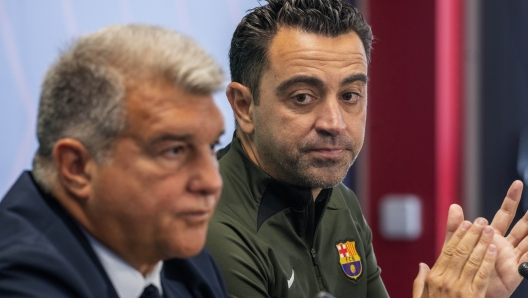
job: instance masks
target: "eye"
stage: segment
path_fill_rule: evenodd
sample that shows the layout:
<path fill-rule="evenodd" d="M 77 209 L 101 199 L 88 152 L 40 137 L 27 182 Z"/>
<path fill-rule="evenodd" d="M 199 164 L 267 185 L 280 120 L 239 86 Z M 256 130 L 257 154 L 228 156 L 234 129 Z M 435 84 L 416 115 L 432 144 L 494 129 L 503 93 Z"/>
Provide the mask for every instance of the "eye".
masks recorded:
<path fill-rule="evenodd" d="M 298 103 L 304 103 L 302 104 L 308 103 L 316 99 L 312 96 L 308 94 L 302 93 L 304 94 L 299 94 L 294 96 L 293 99 Z"/>
<path fill-rule="evenodd" d="M 357 102 L 361 97 L 362 96 L 358 93 L 354 92 L 347 92 L 342 95 L 343 100 L 347 101 L 345 102 L 353 103 Z"/>
<path fill-rule="evenodd" d="M 183 146 L 175 146 L 171 147 L 165 151 L 164 150 L 164 155 L 168 157 L 174 157 L 180 155 L 183 151 Z"/>

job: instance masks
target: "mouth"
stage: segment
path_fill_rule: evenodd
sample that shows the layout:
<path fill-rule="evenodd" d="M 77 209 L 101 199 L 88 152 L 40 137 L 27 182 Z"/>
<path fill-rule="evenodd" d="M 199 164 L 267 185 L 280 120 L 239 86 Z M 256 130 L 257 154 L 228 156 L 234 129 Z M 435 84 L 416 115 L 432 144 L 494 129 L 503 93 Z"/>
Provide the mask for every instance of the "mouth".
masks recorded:
<path fill-rule="evenodd" d="M 344 154 L 346 150 L 342 148 L 335 148 L 328 147 L 324 148 L 316 148 L 309 150 L 314 153 L 318 156 L 329 159 L 334 159 L 341 158 Z"/>
<path fill-rule="evenodd" d="M 212 210 L 192 210 L 194 211 L 190 211 L 179 213 L 178 216 L 183 219 L 190 224 L 201 224 L 206 223 L 211 219 L 213 212 Z"/>

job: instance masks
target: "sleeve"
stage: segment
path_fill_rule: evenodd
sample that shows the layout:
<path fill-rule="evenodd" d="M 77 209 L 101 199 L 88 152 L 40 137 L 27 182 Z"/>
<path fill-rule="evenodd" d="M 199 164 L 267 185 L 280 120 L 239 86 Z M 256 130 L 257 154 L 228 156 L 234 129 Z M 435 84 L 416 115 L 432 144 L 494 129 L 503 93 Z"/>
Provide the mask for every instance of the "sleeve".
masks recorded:
<path fill-rule="evenodd" d="M 270 293 L 268 291 L 273 288 L 274 279 L 273 276 L 271 262 L 267 255 L 267 251 L 263 246 L 259 244 L 257 239 L 248 239 L 249 236 L 245 237 L 231 224 L 216 221 L 211 223 L 208 234 L 206 246 L 217 262 L 224 276 L 227 286 L 229 297 L 238 297 L 242 298 L 249 297 L 255 298 L 280 297 L 285 295 Z"/>
<path fill-rule="evenodd" d="M 367 291 L 368 297 L 377 298 L 389 297 L 389 296 L 381 278 L 381 270 L 377 263 L 373 248 L 372 241 L 372 233 L 364 218 L 363 219 L 366 231 L 365 244 L 365 250 L 367 253 L 367 266 L 368 270 L 367 275 Z"/>

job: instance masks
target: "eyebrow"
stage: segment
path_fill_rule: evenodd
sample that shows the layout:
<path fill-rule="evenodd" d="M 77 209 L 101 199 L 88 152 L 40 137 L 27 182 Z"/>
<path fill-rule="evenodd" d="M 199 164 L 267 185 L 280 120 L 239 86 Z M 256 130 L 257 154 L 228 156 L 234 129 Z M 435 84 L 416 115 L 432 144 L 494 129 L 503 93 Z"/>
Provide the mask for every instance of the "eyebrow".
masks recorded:
<path fill-rule="evenodd" d="M 179 135 L 171 134 L 167 133 L 169 134 L 164 134 L 151 140 L 151 141 L 148 143 L 153 144 L 160 142 L 169 141 L 188 141 L 196 137 L 192 134 L 187 134 Z M 225 130 L 222 130 L 218 135 L 218 140 L 225 132 Z"/>
<path fill-rule="evenodd" d="M 310 76 L 306 76 L 300 75 L 302 76 L 295 76 L 287 80 L 282 82 L 276 89 L 276 95 L 279 96 L 284 93 L 292 86 L 296 84 L 301 83 L 317 87 L 318 88 L 323 88 L 325 83 L 321 80 L 315 77 Z"/>
<path fill-rule="evenodd" d="M 194 138 L 194 136 L 190 134 L 177 135 L 173 134 L 164 134 L 162 135 L 157 137 L 148 142 L 148 143 L 153 144 L 166 141 L 187 141 L 193 138 Z"/>
<path fill-rule="evenodd" d="M 347 77 L 341 81 L 341 86 L 342 86 L 358 81 L 362 81 L 360 82 L 367 83 L 368 81 L 368 76 L 362 73 L 357 73 L 359 74 L 353 74 Z"/>
<path fill-rule="evenodd" d="M 301 83 L 317 87 L 318 88 L 324 88 L 324 82 L 316 77 L 309 76 L 305 76 L 301 75 L 302 76 L 295 76 L 281 83 L 276 89 L 276 95 L 279 96 L 284 93 L 292 86 L 296 84 Z M 353 74 L 349 76 L 342 80 L 340 85 L 342 86 L 358 81 L 365 83 L 369 82 L 368 81 L 368 75 L 361 73 Z"/>

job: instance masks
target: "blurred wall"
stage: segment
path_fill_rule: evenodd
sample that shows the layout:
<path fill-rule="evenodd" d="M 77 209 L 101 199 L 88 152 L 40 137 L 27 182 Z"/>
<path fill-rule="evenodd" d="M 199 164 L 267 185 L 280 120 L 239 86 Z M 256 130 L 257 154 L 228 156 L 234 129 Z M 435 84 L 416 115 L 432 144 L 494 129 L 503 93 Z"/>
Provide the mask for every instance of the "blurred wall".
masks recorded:
<path fill-rule="evenodd" d="M 436 44 L 435 19 L 437 9 L 434 1 L 411 0 L 394 4 L 389 0 L 369 0 L 369 19 L 375 38 L 369 70 L 369 81 L 368 130 L 369 134 L 367 172 L 369 182 L 368 189 L 368 202 L 370 207 L 369 224 L 372 230 L 374 249 L 378 263 L 382 270 L 382 278 L 391 297 L 410 297 L 412 292 L 412 283 L 418 271 L 418 262 L 424 262 L 430 265 L 434 264 L 437 230 L 436 220 L 438 216 L 436 191 L 437 165 L 435 161 L 437 154 L 435 129 L 437 122 L 435 105 L 436 93 L 435 84 L 437 80 L 435 49 Z M 379 212 L 384 196 L 393 194 L 411 194 L 419 198 L 422 206 L 421 235 L 416 239 L 408 241 L 389 239 L 382 237 Z M 394 215 L 401 218 L 408 217 L 404 213 Z"/>
<path fill-rule="evenodd" d="M 193 37 L 211 53 L 222 65 L 225 72 L 229 75 L 227 54 L 232 33 L 247 10 L 259 5 L 258 0 L 217 0 L 213 1 L 169 0 L 144 1 L 140 0 L 92 0 L 88 1 L 60 0 L 39 1 L 25 0 L 0 0 L 0 197 L 2 197 L 23 169 L 31 169 L 32 156 L 37 148 L 35 124 L 41 82 L 48 67 L 56 58 L 62 49 L 77 36 L 97 30 L 109 24 L 138 22 L 159 25 L 174 29 Z M 234 127 L 234 122 L 230 107 L 223 93 L 221 92 L 214 97 L 223 112 L 226 124 L 226 132 L 221 141 L 221 145 L 225 145 L 230 141 Z"/>
<path fill-rule="evenodd" d="M 479 79 L 481 83 L 481 102 L 480 106 L 481 120 L 480 140 L 481 154 L 480 158 L 481 200 L 480 209 L 487 219 L 491 220 L 502 203 L 502 199 L 513 180 L 524 178 L 520 174 L 517 164 L 521 153 L 528 158 L 528 147 L 524 147 L 522 153 L 519 145 L 522 133 L 528 138 L 528 2 L 524 0 L 497 1 L 488 0 L 482 1 L 481 16 L 482 21 L 481 40 L 482 52 L 480 61 L 482 70 Z M 521 204 L 523 208 L 519 207 L 515 221 L 519 220 L 528 209 L 528 177 L 524 177 L 525 187 Z M 528 281 L 525 280 L 511 298 L 528 297 Z"/>
<path fill-rule="evenodd" d="M 528 1 L 463 0 L 407 1 L 396 4 L 387 0 L 366 0 L 368 5 L 368 16 L 376 38 L 369 73 L 369 129 L 367 152 L 367 171 L 358 174 L 368 177 L 369 224 L 373 231 L 373 242 L 384 281 L 392 297 L 409 297 L 419 261 L 433 266 L 443 241 L 447 208 L 451 202 L 462 204 L 467 220 L 473 220 L 477 215 L 486 217 L 490 222 L 500 206 L 508 188 L 515 179 L 521 179 L 518 163 L 521 153 L 528 157 L 528 146 L 520 152 L 521 134 L 528 144 L 528 17 Z M 416 194 L 422 202 L 422 233 L 419 238 L 411 241 L 384 239 L 380 232 L 378 207 L 385 194 Z M 522 203 L 518 210 L 515 222 L 528 210 L 528 192 L 525 187 Z M 512 297 L 528 297 L 528 282 L 524 281 Z M 449 142 L 456 145 L 449 160 L 439 158 Z M 442 105 L 448 100 L 458 108 L 442 110 Z M 451 164 L 452 172 L 441 172 L 447 161 Z M 450 140 L 440 137 L 446 132 L 454 136 Z M 451 83 L 447 85 L 443 75 L 448 75 Z M 443 14 L 444 10 L 452 11 L 451 17 Z M 452 191 L 444 192 L 450 185 Z M 523 182 L 528 183 L 528 174 Z M 444 68 L 451 63 L 451 69 Z"/>

